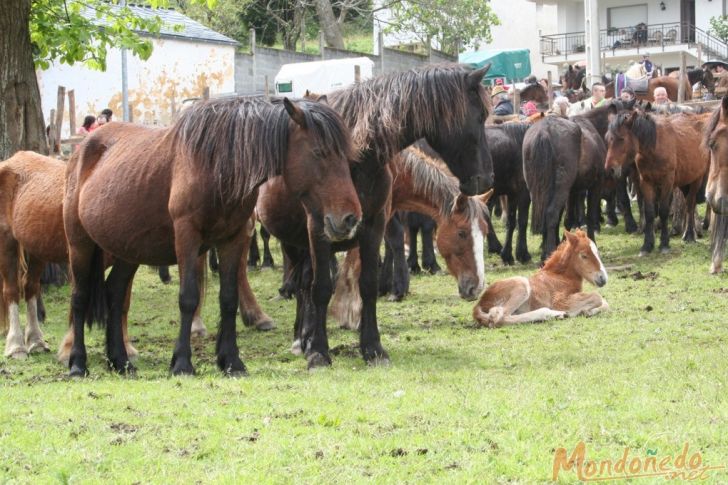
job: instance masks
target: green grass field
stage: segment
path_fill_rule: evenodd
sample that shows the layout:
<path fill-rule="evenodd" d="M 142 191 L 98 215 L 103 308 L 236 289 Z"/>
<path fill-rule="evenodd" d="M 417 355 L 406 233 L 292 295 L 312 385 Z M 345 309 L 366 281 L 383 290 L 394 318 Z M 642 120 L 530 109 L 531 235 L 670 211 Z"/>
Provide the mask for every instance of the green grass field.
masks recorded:
<path fill-rule="evenodd" d="M 413 277 L 410 296 L 401 304 L 379 300 L 378 311 L 383 343 L 393 358 L 389 368 L 368 368 L 359 356 L 356 335 L 330 324 L 333 368 L 309 373 L 304 359 L 289 354 L 295 303 L 276 299 L 280 270 L 252 272 L 252 284 L 265 310 L 277 321 L 278 329 L 267 334 L 240 327 L 238 342 L 251 376 L 241 379 L 224 379 L 214 365 L 214 336 L 193 343 L 196 378 L 169 378 L 168 367 L 177 330 L 176 282 L 166 287 L 148 267 L 139 270 L 130 313 L 130 330 L 140 354 L 137 379 L 120 378 L 105 369 L 101 331 L 87 333 L 91 378 L 69 381 L 53 354 L 37 355 L 26 361 L 0 360 L 0 483 L 514 483 L 542 483 L 551 481 L 555 449 L 585 441 L 588 459 L 619 459 L 627 446 L 638 457 L 678 455 L 685 443 L 702 454 L 703 466 L 728 465 L 728 328 L 728 275 L 709 276 L 708 238 L 689 246 L 674 238 L 670 255 L 636 258 L 642 237 L 625 235 L 621 226 L 604 229 L 597 239 L 606 267 L 630 265 L 611 274 L 608 284 L 600 291 L 612 307 L 607 314 L 494 330 L 476 328 L 470 319 L 472 303 L 459 300 L 455 281 L 449 276 Z M 51 289 L 45 300 L 49 318 L 44 328 L 49 342 L 55 349 L 65 331 L 70 289 Z M 487 281 L 535 271 L 536 265 L 505 267 L 492 255 L 485 260 Z M 216 278 L 212 275 L 203 315 L 209 329 L 216 325 Z M 711 471 L 707 483 L 728 483 L 727 470 Z M 576 474 L 562 471 L 559 482 L 576 482 Z M 634 479 L 634 483 L 663 483 L 665 478 Z M 538 255 L 538 241 L 530 236 L 531 254 Z"/>

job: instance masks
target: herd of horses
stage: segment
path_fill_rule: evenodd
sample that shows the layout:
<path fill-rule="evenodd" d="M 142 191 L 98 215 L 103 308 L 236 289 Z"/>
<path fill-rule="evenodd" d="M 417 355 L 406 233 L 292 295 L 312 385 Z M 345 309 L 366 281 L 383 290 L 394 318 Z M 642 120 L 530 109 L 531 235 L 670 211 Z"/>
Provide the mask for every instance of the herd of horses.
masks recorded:
<path fill-rule="evenodd" d="M 411 261 L 405 260 L 405 211 L 422 213 L 435 219 L 437 247 L 465 300 L 480 299 L 472 314 L 480 324 L 491 327 L 575 314 L 592 314 L 609 307 L 597 293 L 581 293 L 582 279 L 601 286 L 608 280 L 595 243 L 601 216 L 601 199 L 608 199 L 608 221 L 615 221 L 614 206 L 620 207 L 628 230 L 634 230 L 627 184 L 638 194 L 644 214 L 644 253 L 654 249 L 654 214 L 662 218 L 660 249 L 667 250 L 667 211 L 675 187 L 686 193 L 688 219 L 685 240 L 694 240 L 694 206 L 702 190 L 712 211 L 713 272 L 720 271 L 728 221 L 728 100 L 712 114 L 655 116 L 641 107 L 614 103 L 575 117 L 543 116 L 533 121 L 486 126 L 490 105 L 482 81 L 489 67 L 477 70 L 459 65 L 440 65 L 377 77 L 323 96 L 300 100 L 230 97 L 201 101 L 183 112 L 171 127 L 153 129 L 125 123 L 110 123 L 88 135 L 67 164 L 32 152 L 19 152 L 0 165 L 0 216 L 3 301 L 0 324 L 8 329 L 5 356 L 20 358 L 49 349 L 39 325 L 40 274 L 46 263 L 69 263 L 72 285 L 69 331 L 58 352 L 72 376 L 88 375 L 84 328 L 95 324 L 106 332 L 106 358 L 111 369 L 121 373 L 135 373 L 127 324 L 133 279 L 139 265 L 179 265 L 180 326 L 169 369 L 173 375 L 193 374 L 191 335 L 207 331 L 199 318 L 207 252 L 213 249 L 220 283 L 220 320 L 215 349 L 219 370 L 233 376 L 247 373 L 236 341 L 236 316 L 239 310 L 244 324 L 266 331 L 275 325 L 258 304 L 246 274 L 256 220 L 281 243 L 286 262 L 282 291 L 296 298 L 293 351 L 304 355 L 309 369 L 331 364 L 326 325 L 328 315 L 350 328 L 358 328 L 361 355 L 368 364 L 386 364 L 390 357 L 381 344 L 376 307 L 380 294 L 395 300 L 405 298 Z M 507 264 L 514 264 L 512 239 L 518 227 L 515 259 L 524 263 L 532 259 L 525 242 L 529 210 L 532 231 L 542 235 L 542 270 L 530 278 L 515 278 L 485 286 L 484 262 L 485 244 Z M 507 216 L 505 245 L 500 244 L 491 225 L 489 205 L 501 199 Z M 19 312 L 20 298 L 27 302 L 27 327 L 23 334 Z M 349 251 L 336 272 L 334 253 Z M 567 232 L 559 244 L 559 230 L 564 213 Z M 379 262 L 381 241 L 385 242 L 384 262 Z"/>

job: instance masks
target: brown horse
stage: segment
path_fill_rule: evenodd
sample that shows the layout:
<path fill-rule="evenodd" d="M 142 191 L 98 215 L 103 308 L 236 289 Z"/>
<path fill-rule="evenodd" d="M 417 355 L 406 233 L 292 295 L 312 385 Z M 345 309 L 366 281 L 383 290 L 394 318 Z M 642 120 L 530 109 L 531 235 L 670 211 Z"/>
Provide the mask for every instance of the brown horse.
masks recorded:
<path fill-rule="evenodd" d="M 3 300 L 0 312 L 0 330 L 8 329 L 4 356 L 14 358 L 26 358 L 29 353 L 49 351 L 49 345 L 44 341 L 37 317 L 37 300 L 40 294 L 40 278 L 45 264 L 49 262 L 62 263 L 68 260 L 66 243 L 62 222 L 62 207 L 65 163 L 31 152 L 19 152 L 0 165 L 0 238 L 2 246 L 0 253 L 0 274 L 2 278 Z M 21 297 L 25 299 L 27 306 L 27 326 L 24 336 L 21 327 L 18 304 Z"/>
<path fill-rule="evenodd" d="M 295 104 L 286 99 L 269 101 L 260 98 L 232 97 L 200 102 L 184 112 L 171 128 L 153 129 L 127 124 L 111 123 L 88 135 L 68 165 L 64 209 L 64 217 L 73 279 L 72 310 L 74 340 L 69 361 L 70 375 L 81 376 L 88 374 L 83 321 L 96 321 L 106 326 L 107 357 L 112 368 L 120 372 L 133 371 L 122 342 L 121 313 L 124 297 L 139 264 L 164 265 L 179 263 L 180 283 L 180 332 L 171 363 L 172 374 L 193 374 L 190 341 L 192 319 L 200 301 L 198 258 L 209 246 L 218 248 L 221 320 L 216 347 L 218 368 L 233 376 L 246 373 L 236 342 L 237 278 L 246 224 L 254 208 L 258 185 L 280 173 L 322 230 L 321 237 L 336 241 L 352 237 L 362 213 L 350 176 L 348 163 L 352 156 L 349 133 L 338 114 L 321 104 L 302 101 Z M 104 283 L 102 250 L 115 256 L 115 264 Z"/>
<path fill-rule="evenodd" d="M 706 200 L 713 213 L 713 219 L 711 227 L 712 262 L 710 272 L 714 274 L 721 271 L 725 248 L 725 243 L 728 238 L 728 96 L 722 99 L 721 106 L 715 110 L 705 131 L 705 145 L 710 151 L 710 166 L 706 190 Z"/>
<path fill-rule="evenodd" d="M 371 364 L 388 363 L 389 358 L 381 343 L 376 314 L 378 291 L 377 261 L 386 222 L 386 207 L 392 180 L 387 165 L 394 155 L 423 137 L 439 153 L 453 174 L 459 179 L 462 193 L 473 195 L 484 192 L 492 183 L 492 169 L 488 170 L 490 158 L 482 126 L 488 114 L 485 105 L 482 79 L 490 66 L 477 70 L 458 65 L 439 65 L 384 75 L 329 94 L 328 101 L 344 118 L 351 129 L 359 163 L 352 164 L 352 176 L 360 198 L 364 216 L 355 242 L 332 244 L 320 238 L 307 238 L 306 220 L 294 219 L 301 210 L 293 203 L 283 219 L 267 226 L 268 230 L 281 240 L 293 267 L 301 268 L 297 297 L 297 319 L 302 329 L 302 343 L 309 368 L 330 365 L 329 347 L 326 329 L 326 315 L 333 288 L 328 265 L 332 251 L 349 250 L 356 242 L 360 249 L 362 271 L 359 286 L 363 303 L 359 350 L 366 362 Z"/>
<path fill-rule="evenodd" d="M 606 270 L 600 259 L 596 246 L 583 231 L 578 230 L 574 233 L 565 232 L 565 239 L 551 255 L 542 269 L 529 278 L 521 277 L 514 277 L 495 282 L 488 287 L 473 310 L 473 318 L 481 325 L 491 328 L 550 319 L 583 315 L 590 316 L 608 309 L 608 303 L 597 293 L 588 293 L 582 292 L 583 279 L 599 287 L 605 286 L 608 278 Z"/>
<path fill-rule="evenodd" d="M 469 197 L 460 193 L 458 180 L 450 174 L 441 162 L 417 147 L 413 146 L 401 152 L 389 165 L 393 175 L 390 217 L 396 211 L 412 211 L 431 216 L 437 223 L 437 246 L 450 272 L 457 281 L 460 298 L 474 300 L 484 287 L 484 236 L 489 232 L 485 216 L 487 210 L 485 205 L 492 194 L 492 190 L 480 196 Z M 347 255 L 340 269 L 336 288 L 329 313 L 343 328 L 357 329 L 360 321 L 361 301 L 359 294 L 358 279 L 360 272 L 358 249 L 354 248 Z M 407 272 L 402 236 L 400 248 L 386 248 L 381 278 L 395 277 L 392 272 Z M 406 295 L 406 289 L 401 289 L 399 299 Z M 393 260 L 398 255 L 389 253 L 399 253 L 399 264 Z M 261 199 L 272 200 L 261 192 Z M 388 240 L 386 244 L 391 245 L 394 241 Z"/>
<path fill-rule="evenodd" d="M 638 111 L 617 114 L 614 110 L 606 138 L 608 146 L 605 168 L 619 176 L 622 166 L 634 160 L 639 176 L 639 184 L 645 216 L 644 242 L 639 255 L 650 253 L 654 248 L 654 220 L 657 207 L 661 222 L 660 251 L 669 252 L 669 240 L 668 219 L 673 188 L 681 188 L 686 196 L 688 220 L 683 240 L 690 242 L 695 240 L 694 213 L 697 193 L 701 186 L 710 162 L 708 151 L 702 144 L 702 134 L 708 115 L 696 115 L 680 114 L 656 117 Z"/>
<path fill-rule="evenodd" d="M 648 86 L 648 91 L 645 93 L 635 92 L 635 99 L 654 102 L 654 90 L 658 87 L 665 87 L 668 97 L 672 101 L 677 102 L 680 83 L 680 79 L 665 75 L 649 79 Z M 683 78 L 684 92 L 684 99 L 688 100 L 692 99 L 692 87 L 687 77 Z M 613 81 L 605 84 L 606 93 L 605 98 L 613 98 L 615 95 L 615 86 Z"/>

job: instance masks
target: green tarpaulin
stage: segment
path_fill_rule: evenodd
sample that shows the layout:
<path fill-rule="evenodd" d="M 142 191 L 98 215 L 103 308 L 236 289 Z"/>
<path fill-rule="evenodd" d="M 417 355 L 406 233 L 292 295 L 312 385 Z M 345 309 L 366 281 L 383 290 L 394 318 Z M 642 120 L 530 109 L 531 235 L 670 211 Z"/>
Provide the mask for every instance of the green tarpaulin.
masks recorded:
<path fill-rule="evenodd" d="M 505 78 L 508 82 L 517 81 L 521 81 L 531 74 L 530 53 L 529 49 L 516 49 L 512 50 L 489 50 L 460 54 L 459 59 L 459 63 L 468 64 L 476 68 L 484 67 L 488 62 L 492 64 L 486 76 L 486 80 L 490 80 L 498 78 Z"/>

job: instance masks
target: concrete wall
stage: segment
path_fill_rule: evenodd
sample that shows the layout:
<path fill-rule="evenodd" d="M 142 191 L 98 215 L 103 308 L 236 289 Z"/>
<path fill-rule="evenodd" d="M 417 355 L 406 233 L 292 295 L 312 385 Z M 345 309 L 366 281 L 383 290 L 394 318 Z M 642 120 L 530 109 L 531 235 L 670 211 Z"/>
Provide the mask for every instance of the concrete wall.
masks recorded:
<path fill-rule="evenodd" d="M 283 64 L 321 60 L 360 57 L 369 57 L 374 63 L 373 75 L 384 73 L 406 70 L 429 64 L 443 62 L 453 62 L 457 60 L 439 51 L 433 50 L 430 56 L 426 56 L 385 48 L 381 55 L 366 54 L 352 51 L 342 50 L 325 47 L 323 56 L 262 47 L 254 47 L 251 53 L 237 53 L 235 59 L 235 93 L 249 95 L 265 93 L 265 83 L 267 75 L 269 95 L 274 93 L 274 79 Z"/>
<path fill-rule="evenodd" d="M 201 96 L 204 87 L 208 86 L 212 95 L 220 93 L 232 93 L 235 88 L 235 47 L 229 45 L 166 39 L 153 39 L 154 49 L 150 58 L 145 62 L 130 54 L 127 55 L 128 67 L 129 99 L 134 121 L 147 124 L 167 124 L 172 120 L 172 109 L 179 109 L 184 99 Z M 67 91 L 73 89 L 75 93 L 76 126 L 80 128 L 86 115 L 98 115 L 105 107 L 113 110 L 115 120 L 122 120 L 121 65 L 119 49 L 109 49 L 107 61 L 107 70 L 102 72 L 89 69 L 80 64 L 70 66 L 63 64 L 54 64 L 47 71 L 37 71 L 44 116 L 48 125 L 51 109 L 55 109 L 57 104 L 57 90 L 59 85 L 65 86 Z M 69 136 L 68 102 L 65 104 L 62 137 Z"/>
<path fill-rule="evenodd" d="M 711 17 L 717 17 L 726 14 L 726 5 L 724 1 L 718 0 L 696 0 L 696 4 L 695 8 L 696 12 L 696 27 L 697 27 L 707 32 L 710 28 L 710 23 L 709 21 Z"/>

